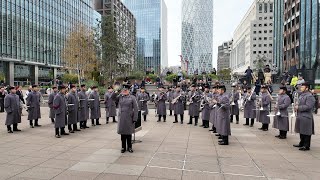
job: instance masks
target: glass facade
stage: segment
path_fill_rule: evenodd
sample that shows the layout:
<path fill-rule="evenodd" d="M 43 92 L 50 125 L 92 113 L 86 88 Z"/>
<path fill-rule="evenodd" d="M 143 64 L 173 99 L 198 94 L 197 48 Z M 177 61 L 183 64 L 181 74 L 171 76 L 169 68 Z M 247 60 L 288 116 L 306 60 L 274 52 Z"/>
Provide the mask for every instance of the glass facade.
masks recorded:
<path fill-rule="evenodd" d="M 203 72 L 209 72 L 212 68 L 212 54 L 213 50 L 212 46 L 213 40 L 213 0 L 196 0 L 198 1 L 190 0 L 183 0 L 182 3 L 182 59 L 188 62 L 188 74 L 192 74 L 196 72 L 200 73 Z"/>
<path fill-rule="evenodd" d="M 34 74 L 32 67 L 36 65 L 40 66 L 35 74 L 39 75 L 39 77 L 45 77 L 51 67 L 61 67 L 61 61 L 60 54 L 64 44 L 67 34 L 78 24 L 82 24 L 88 27 L 92 27 L 96 21 L 95 19 L 98 13 L 93 10 L 91 6 L 91 0 L 52 0 L 48 1 L 40 0 L 0 0 L 1 14 L 0 22 L 1 44 L 0 48 L 1 56 L 1 61 L 10 62 L 15 62 L 14 72 L 10 73 L 15 75 L 15 78 L 23 77 L 27 77 Z M 7 66 L 3 64 L 1 67 L 5 68 Z M 30 71 L 26 69 L 31 68 Z"/>
<path fill-rule="evenodd" d="M 125 5 L 134 15 L 136 19 L 136 32 L 137 36 L 136 57 L 136 63 L 144 63 L 144 70 L 149 70 L 154 69 L 157 73 L 161 71 L 161 66 L 167 66 L 167 54 L 161 48 L 167 48 L 166 46 L 162 46 L 167 43 L 166 34 L 166 6 L 163 0 L 124 0 L 122 1 Z"/>
<path fill-rule="evenodd" d="M 283 41 L 284 25 L 283 27 L 284 21 L 284 5 L 283 0 L 274 0 L 274 10 L 275 8 L 274 15 L 274 34 L 273 32 L 274 38 L 274 46 L 273 53 L 274 51 L 273 58 L 273 62 L 279 69 L 283 70 L 285 67 L 282 62 L 283 56 Z"/>

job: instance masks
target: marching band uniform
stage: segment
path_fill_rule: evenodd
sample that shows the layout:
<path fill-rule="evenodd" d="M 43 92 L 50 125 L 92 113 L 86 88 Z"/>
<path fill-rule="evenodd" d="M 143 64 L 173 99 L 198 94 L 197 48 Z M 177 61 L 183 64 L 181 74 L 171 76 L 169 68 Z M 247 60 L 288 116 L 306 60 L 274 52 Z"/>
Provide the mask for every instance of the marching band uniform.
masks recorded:
<path fill-rule="evenodd" d="M 162 88 L 160 88 L 160 92 L 157 93 L 157 97 L 156 102 L 157 100 L 157 107 L 158 121 L 156 122 L 160 122 L 161 120 L 161 115 L 163 118 L 165 123 L 166 121 L 166 106 L 165 102 L 167 101 L 167 96 L 165 92 L 163 92 Z"/>
<path fill-rule="evenodd" d="M 13 133 L 14 130 L 15 131 L 22 131 L 18 129 L 18 123 L 21 123 L 20 104 L 20 100 L 18 95 L 16 95 L 16 91 L 14 87 L 10 87 L 9 89 L 11 92 L 5 96 L 4 101 L 4 108 L 7 114 L 6 117 L 5 126 L 6 124 L 8 133 Z M 13 131 L 11 129 L 11 125 L 13 125 Z"/>
<path fill-rule="evenodd" d="M 219 145 L 229 145 L 228 136 L 231 135 L 230 121 L 228 117 L 230 116 L 230 102 L 229 95 L 226 93 L 225 92 L 225 86 L 219 86 L 219 89 L 223 90 L 224 92 L 222 92 L 218 98 L 217 108 L 218 108 L 216 112 L 217 114 L 217 131 L 220 135 L 222 140 L 219 143 Z"/>
<path fill-rule="evenodd" d="M 239 94 L 236 89 L 231 93 L 230 94 L 230 99 L 233 99 L 235 105 L 231 105 L 230 103 L 230 122 L 233 123 L 233 117 L 235 114 L 236 118 L 236 124 L 239 124 L 239 109 L 238 100 L 240 99 Z M 235 88 L 237 86 L 233 85 L 231 86 Z"/>
<path fill-rule="evenodd" d="M 175 121 L 172 123 L 178 123 L 178 115 L 180 115 L 181 123 L 182 124 L 183 124 L 184 114 L 184 106 L 185 98 L 182 94 L 181 89 L 180 91 L 180 87 L 177 87 L 176 91 L 173 96 L 174 100 L 175 99 L 179 96 L 180 96 L 177 101 L 174 105 L 174 111 Z"/>
<path fill-rule="evenodd" d="M 189 113 L 190 119 L 188 124 L 192 124 L 192 121 L 194 117 L 195 119 L 195 126 L 197 126 L 200 112 L 200 104 L 201 94 L 195 89 L 196 87 L 197 86 L 193 85 L 190 87 L 195 88 L 189 92 L 188 95 L 190 103 L 189 106 Z"/>
<path fill-rule="evenodd" d="M 27 101 L 28 113 L 28 119 L 30 122 L 30 127 L 33 128 L 34 128 L 34 126 L 38 127 L 42 126 L 38 124 L 38 119 L 42 118 L 41 117 L 40 108 L 40 98 L 41 94 L 38 92 L 37 87 L 39 86 L 35 85 L 34 85 L 32 86 L 33 90 L 28 95 L 26 101 Z M 35 124 L 33 126 L 33 120 L 35 120 Z"/>
<path fill-rule="evenodd" d="M 167 96 L 169 104 L 170 117 L 171 115 L 172 117 L 172 113 L 174 109 L 174 104 L 173 106 L 172 101 L 174 98 L 173 97 L 174 93 L 170 87 L 167 93 Z"/>
<path fill-rule="evenodd" d="M 279 129 L 279 135 L 275 137 L 277 137 L 281 139 L 286 139 L 287 131 L 289 131 L 289 121 L 288 112 L 288 108 L 291 104 L 291 100 L 289 96 L 286 94 L 286 88 L 287 87 L 279 87 L 284 91 L 285 91 L 283 94 L 278 95 L 278 100 L 277 98 L 278 106 L 279 107 L 275 107 L 280 111 L 280 115 L 274 117 L 273 127 L 277 129 Z"/>
<path fill-rule="evenodd" d="M 91 123 L 92 121 L 92 126 L 98 125 L 102 125 L 99 122 L 99 118 L 101 117 L 100 102 L 99 93 L 97 92 L 97 88 L 98 87 L 94 86 L 92 88 L 93 91 L 91 93 L 90 92 L 89 99 L 93 99 L 93 100 L 89 102 L 90 109 L 91 109 L 90 113 Z M 95 118 L 96 120 L 96 125 L 94 122 Z"/>
<path fill-rule="evenodd" d="M 57 89 L 57 87 L 52 87 L 53 92 L 49 95 L 48 101 L 48 105 L 50 109 L 50 111 L 49 118 L 50 118 L 52 123 L 54 123 L 55 113 L 53 107 L 53 103 L 54 97 L 58 94 Z"/>
<path fill-rule="evenodd" d="M 56 138 L 60 138 L 61 136 L 59 135 L 69 135 L 69 134 L 64 132 L 66 131 L 64 130 L 67 117 L 67 102 L 65 97 L 65 93 L 66 87 L 63 85 L 59 86 L 59 92 L 54 98 L 53 103 L 53 107 L 55 114 L 55 136 Z M 60 133 L 59 131 L 60 128 Z"/>
<path fill-rule="evenodd" d="M 268 92 L 267 91 L 267 86 L 264 85 L 260 87 L 263 90 L 261 99 L 260 103 L 262 104 L 263 110 L 260 110 L 259 113 L 259 119 L 258 117 L 257 121 L 262 123 L 262 127 L 258 129 L 265 131 L 268 131 L 268 129 L 270 122 L 270 117 L 266 116 L 269 115 L 269 107 L 271 100 L 271 98 Z"/>
<path fill-rule="evenodd" d="M 245 96 L 246 102 L 244 106 L 244 118 L 246 119 L 246 123 L 243 125 L 249 125 L 249 119 L 251 119 L 250 127 L 252 127 L 254 124 L 254 120 L 256 117 L 256 111 L 253 109 L 256 109 L 256 105 L 255 103 L 256 97 L 256 93 L 251 91 L 249 95 L 248 92 Z M 246 88 L 249 90 L 251 90 L 251 87 Z M 250 95 L 251 97 L 249 100 Z"/>
<path fill-rule="evenodd" d="M 312 94 L 309 90 L 309 85 L 305 83 L 303 84 L 302 84 L 300 88 L 305 88 L 305 90 L 301 90 L 302 92 L 299 97 L 299 103 L 297 107 L 295 107 L 295 110 L 297 110 L 297 116 L 295 126 L 295 131 L 296 133 L 300 133 L 300 143 L 297 145 L 293 145 L 296 147 L 300 147 L 299 151 L 300 150 L 305 151 L 310 150 L 311 136 L 311 135 L 315 133 L 314 128 L 314 120 L 312 112 L 315 103 L 315 99 Z"/>
<path fill-rule="evenodd" d="M 108 92 L 105 93 L 104 98 L 105 100 L 104 104 L 105 102 L 106 119 L 106 124 L 110 123 L 109 122 L 109 118 L 111 117 L 113 118 L 113 122 L 115 123 L 117 122 L 115 118 L 116 116 L 116 108 L 117 94 L 114 92 L 112 87 L 108 87 Z"/>
<path fill-rule="evenodd" d="M 79 112 L 78 119 L 80 123 L 80 127 L 81 129 L 90 128 L 87 125 L 87 121 L 89 118 L 89 110 L 88 97 L 86 93 L 86 87 L 83 83 L 83 85 L 81 85 L 81 90 L 78 94 L 79 100 L 80 101 L 79 108 L 80 108 Z"/>
<path fill-rule="evenodd" d="M 81 130 L 77 129 L 78 116 L 79 104 L 78 98 L 76 92 L 76 86 L 72 85 L 70 85 L 70 91 L 67 96 L 67 100 L 68 102 L 67 106 L 68 114 L 68 129 L 70 133 L 74 133 L 74 131 L 79 131 Z"/>
<path fill-rule="evenodd" d="M 136 99 L 133 95 L 129 95 L 128 90 L 126 88 L 122 90 L 128 94 L 123 94 L 119 97 L 119 101 L 118 128 L 117 133 L 121 135 L 122 147 L 121 152 L 123 153 L 127 150 L 131 153 L 133 152 L 132 147 L 132 135 L 135 131 L 135 127 L 134 123 L 137 121 L 138 117 L 138 107 Z M 126 144 L 128 147 L 128 149 L 126 149 Z"/>
<path fill-rule="evenodd" d="M 209 120 L 211 124 L 212 122 L 212 128 L 208 131 L 212 131 L 214 133 L 218 132 L 216 130 L 216 114 L 217 106 L 216 108 L 215 104 L 210 104 L 211 109 L 210 112 L 210 118 Z M 218 95 L 216 91 L 216 87 L 214 84 L 213 88 L 213 92 L 212 97 L 213 99 L 217 99 L 219 95 L 219 93 Z"/>
<path fill-rule="evenodd" d="M 144 91 L 142 92 L 141 90 L 141 92 L 137 94 L 137 99 L 139 111 L 143 111 L 142 116 L 143 114 L 144 121 L 146 121 L 146 117 L 147 117 L 149 111 L 148 110 L 148 106 L 147 104 L 150 99 L 149 95 Z M 144 89 L 142 86 L 141 89 Z"/>
<path fill-rule="evenodd" d="M 209 128 L 209 124 L 210 114 L 211 108 L 209 104 L 206 99 L 204 99 L 205 103 L 205 104 L 201 113 L 203 125 L 204 128 Z M 207 98 L 212 98 L 212 94 L 210 93 L 209 92 L 209 87 L 205 87 L 204 98 L 209 97 Z"/>

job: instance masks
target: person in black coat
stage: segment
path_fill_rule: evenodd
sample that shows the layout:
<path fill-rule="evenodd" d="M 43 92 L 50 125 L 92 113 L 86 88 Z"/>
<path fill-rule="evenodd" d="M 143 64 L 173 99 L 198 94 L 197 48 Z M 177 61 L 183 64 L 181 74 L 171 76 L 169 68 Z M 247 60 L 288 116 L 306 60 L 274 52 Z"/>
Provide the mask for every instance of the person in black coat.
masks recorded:
<path fill-rule="evenodd" d="M 259 68 L 258 76 L 258 80 L 262 83 L 260 84 L 264 84 L 264 81 L 265 79 L 263 71 L 260 69 Z"/>
<path fill-rule="evenodd" d="M 258 79 L 255 83 L 255 91 L 256 95 L 259 95 L 261 86 L 262 85 L 259 81 Z"/>
<path fill-rule="evenodd" d="M 317 92 L 316 94 L 314 90 L 315 89 L 311 90 L 311 92 L 314 97 L 316 101 L 315 102 L 314 113 L 317 114 L 318 110 L 319 106 L 318 108 L 318 101 L 319 103 L 318 98 Z"/>
<path fill-rule="evenodd" d="M 4 87 L 0 87 L 0 113 L 3 112 L 4 112 L 4 99 L 6 95 L 5 88 Z"/>

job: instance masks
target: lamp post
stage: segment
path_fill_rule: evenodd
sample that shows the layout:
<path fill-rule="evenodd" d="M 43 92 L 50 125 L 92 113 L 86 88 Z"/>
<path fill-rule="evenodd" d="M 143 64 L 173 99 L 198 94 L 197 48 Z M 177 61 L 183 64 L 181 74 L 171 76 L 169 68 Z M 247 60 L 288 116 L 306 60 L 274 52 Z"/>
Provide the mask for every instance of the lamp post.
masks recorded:
<path fill-rule="evenodd" d="M 77 68 L 78 82 L 79 87 L 80 85 L 80 75 L 79 62 L 78 55 L 75 55 L 76 60 L 77 64 Z"/>

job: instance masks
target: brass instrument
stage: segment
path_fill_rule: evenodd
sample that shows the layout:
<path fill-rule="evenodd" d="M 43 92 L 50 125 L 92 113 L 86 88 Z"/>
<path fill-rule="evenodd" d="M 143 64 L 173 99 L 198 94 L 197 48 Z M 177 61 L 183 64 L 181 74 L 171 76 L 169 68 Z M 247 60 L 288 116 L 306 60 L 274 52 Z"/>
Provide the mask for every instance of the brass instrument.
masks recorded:
<path fill-rule="evenodd" d="M 232 93 L 230 98 L 230 102 L 231 104 L 229 105 L 234 106 L 235 105 L 234 100 L 234 90 L 232 90 Z"/>
<path fill-rule="evenodd" d="M 174 104 L 176 104 L 181 96 L 182 96 L 182 93 L 180 93 L 180 95 L 173 99 L 171 103 Z"/>
<path fill-rule="evenodd" d="M 253 93 L 255 93 L 255 85 L 251 91 L 250 95 L 247 99 L 248 92 L 244 99 L 243 103 L 243 107 L 245 107 L 246 103 L 249 101 L 251 101 L 251 96 L 252 98 Z"/>
<path fill-rule="evenodd" d="M 290 117 L 290 121 L 291 125 L 290 126 L 291 130 L 290 131 L 292 135 L 293 133 L 293 118 L 296 118 L 297 116 L 295 109 L 296 108 L 294 107 L 299 105 L 299 96 L 298 92 L 294 91 L 296 92 L 293 92 L 293 100 L 294 102 L 292 104 L 292 113 Z"/>
<path fill-rule="evenodd" d="M 187 105 L 193 104 L 194 103 L 193 100 L 197 95 L 195 91 L 193 95 L 192 95 L 187 103 Z"/>

